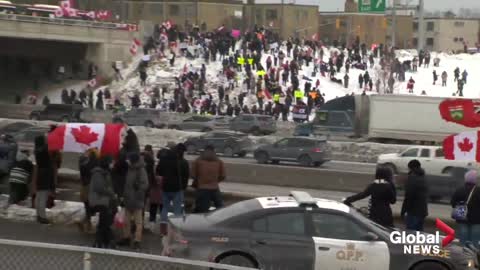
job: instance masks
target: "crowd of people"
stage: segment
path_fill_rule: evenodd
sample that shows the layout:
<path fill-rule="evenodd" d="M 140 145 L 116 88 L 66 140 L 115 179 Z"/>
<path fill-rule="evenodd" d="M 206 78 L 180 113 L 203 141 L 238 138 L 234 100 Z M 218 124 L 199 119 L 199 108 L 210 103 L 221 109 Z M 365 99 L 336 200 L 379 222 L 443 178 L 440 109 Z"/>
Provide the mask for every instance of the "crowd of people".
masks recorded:
<path fill-rule="evenodd" d="M 79 159 L 80 184 L 80 199 L 84 204 L 85 218 L 81 223 L 82 230 L 86 232 L 95 232 L 94 246 L 101 248 L 113 248 L 117 246 L 130 246 L 138 250 L 142 241 L 142 235 L 145 228 L 154 229 L 157 225 L 157 215 L 160 216 L 160 232 L 165 236 L 170 212 L 177 217 L 186 214 L 184 192 L 189 186 L 189 180 L 193 180 L 191 186 L 195 191 L 194 213 L 207 213 L 212 207 L 219 208 L 224 207 L 219 185 L 226 177 L 225 165 L 217 156 L 213 146 L 207 146 L 204 151 L 190 166 L 184 156 L 186 145 L 170 143 L 155 154 L 152 147 L 147 144 L 141 152 L 136 134 L 132 130 L 128 130 L 118 157 L 101 155 L 97 148 L 88 149 Z M 54 202 L 58 180 L 57 175 L 62 162 L 62 153 L 49 150 L 45 135 L 35 138 L 35 146 L 32 159 L 28 150 L 19 150 L 17 145 L 10 136 L 5 136 L 0 143 L 0 169 L 4 181 L 9 183 L 10 191 L 9 204 L 24 204 L 31 194 L 32 200 L 32 207 L 36 209 L 37 221 L 43 225 L 51 222 L 48 218 L 46 209 L 54 207 Z M 120 239 L 114 239 L 113 227 L 115 219 L 123 220 Z M 93 230 L 91 218 L 98 214 L 97 228 Z M 145 212 L 149 213 L 148 219 L 150 223 L 144 224 Z M 57 127 L 52 126 L 52 131 Z"/>
<path fill-rule="evenodd" d="M 480 215 L 477 213 L 480 209 L 480 193 L 477 189 L 478 179 L 478 174 L 476 170 L 470 170 L 465 173 L 464 178 L 465 184 L 457 189 L 453 194 L 450 202 L 452 209 L 452 217 L 457 223 L 456 236 L 463 245 L 471 244 L 478 248 L 480 245 Z M 370 197 L 368 209 L 368 217 L 375 222 L 386 227 L 392 228 L 395 227 L 391 206 L 397 202 L 397 194 L 392 169 L 386 166 L 379 166 L 376 170 L 375 179 L 364 191 L 346 198 L 343 203 L 351 206 L 354 202 Z M 425 219 L 429 215 L 428 208 L 428 202 L 429 196 L 426 178 L 426 173 L 418 160 L 411 160 L 408 164 L 409 171 L 405 184 L 405 194 L 401 209 L 401 215 L 406 230 L 413 231 L 425 231 Z"/>

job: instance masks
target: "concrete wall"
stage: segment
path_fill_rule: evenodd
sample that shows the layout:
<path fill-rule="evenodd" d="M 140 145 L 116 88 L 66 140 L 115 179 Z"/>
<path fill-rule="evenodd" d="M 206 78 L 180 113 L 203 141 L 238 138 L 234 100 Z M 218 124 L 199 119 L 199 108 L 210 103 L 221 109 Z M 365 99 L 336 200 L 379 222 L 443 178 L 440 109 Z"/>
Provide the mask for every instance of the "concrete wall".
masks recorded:
<path fill-rule="evenodd" d="M 97 65 L 101 75 L 110 75 L 112 71 L 110 67 L 112 62 L 119 60 L 126 61 L 130 56 L 128 51 L 135 33 L 122 30 L 99 28 L 80 26 L 68 26 L 64 25 L 35 22 L 27 22 L 11 20 L 2 20 L 0 23 L 0 37 L 12 39 L 19 44 L 8 50 L 15 50 L 15 54 L 28 57 L 38 57 L 42 56 L 60 59 L 65 58 L 69 59 L 76 58 L 78 54 L 76 48 L 83 48 L 80 54 L 84 54 L 87 60 Z M 40 43 L 38 46 L 34 46 L 27 40 L 33 40 Z"/>

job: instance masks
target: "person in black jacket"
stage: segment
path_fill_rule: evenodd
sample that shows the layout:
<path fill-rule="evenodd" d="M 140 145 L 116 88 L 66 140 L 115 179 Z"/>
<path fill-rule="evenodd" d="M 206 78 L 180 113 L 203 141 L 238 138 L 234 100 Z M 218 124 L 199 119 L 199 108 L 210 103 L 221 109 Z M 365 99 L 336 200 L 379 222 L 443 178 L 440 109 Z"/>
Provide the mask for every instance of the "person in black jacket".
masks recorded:
<path fill-rule="evenodd" d="M 99 160 L 99 154 L 97 149 L 93 148 L 86 151 L 79 159 L 79 166 L 81 186 L 80 195 L 80 200 L 84 203 L 84 207 L 86 215 L 81 229 L 84 231 L 89 232 L 92 230 L 91 218 L 94 214 L 89 202 L 88 197 L 89 187 L 91 179 L 92 174 L 92 170 L 96 167 Z"/>
<path fill-rule="evenodd" d="M 467 207 L 467 217 L 466 221 L 457 220 L 456 236 L 457 236 L 462 244 L 470 243 L 474 244 L 479 249 L 480 235 L 480 191 L 477 187 L 478 177 L 478 173 L 474 170 L 470 170 L 465 175 L 465 185 L 456 190 L 451 199 L 451 203 L 452 209 L 462 204 Z"/>
<path fill-rule="evenodd" d="M 390 205 L 396 203 L 396 191 L 392 182 L 393 174 L 389 168 L 381 166 L 376 169 L 375 179 L 364 191 L 355 195 L 349 197 L 343 202 L 348 205 L 354 202 L 370 196 L 369 209 L 369 218 L 379 224 L 388 227 L 393 227 L 393 217 Z"/>
<path fill-rule="evenodd" d="M 163 208 L 161 214 L 161 230 L 162 234 L 166 234 L 166 223 L 168 220 L 168 214 L 169 206 L 173 204 L 173 211 L 175 216 L 181 216 L 183 211 L 184 192 L 187 188 L 189 176 L 189 165 L 183 156 L 186 148 L 183 144 L 179 144 L 163 153 L 163 157 L 158 164 L 156 170 L 156 175 L 163 177 L 162 184 L 163 185 L 162 202 Z"/>
<path fill-rule="evenodd" d="M 35 157 L 37 169 L 36 180 L 36 184 L 35 205 L 37 213 L 37 222 L 44 224 L 49 224 L 46 214 L 47 201 L 51 192 L 55 190 L 55 183 L 54 176 L 55 178 L 54 165 L 48 151 L 48 147 L 45 136 L 37 136 L 34 141 L 35 151 Z"/>
<path fill-rule="evenodd" d="M 417 160 L 413 160 L 408 163 L 409 172 L 407 180 L 405 184 L 405 196 L 401 211 L 401 216 L 405 217 L 406 227 L 407 230 L 424 231 L 424 221 L 428 214 L 428 204 L 427 200 L 428 196 L 428 190 L 425 178 L 425 173 L 421 166 L 420 162 Z"/>

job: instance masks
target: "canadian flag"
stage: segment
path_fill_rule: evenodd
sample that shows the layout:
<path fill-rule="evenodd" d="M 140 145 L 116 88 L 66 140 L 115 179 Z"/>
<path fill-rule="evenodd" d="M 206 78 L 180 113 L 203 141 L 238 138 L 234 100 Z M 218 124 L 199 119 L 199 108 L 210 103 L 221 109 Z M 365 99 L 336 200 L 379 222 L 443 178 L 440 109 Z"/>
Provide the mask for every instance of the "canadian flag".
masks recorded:
<path fill-rule="evenodd" d="M 62 8 L 59 8 L 55 10 L 55 17 L 62 17 L 64 16 L 64 12 Z"/>
<path fill-rule="evenodd" d="M 60 4 L 61 8 L 64 9 L 69 9 L 71 8 L 71 4 L 70 1 L 61 1 Z"/>
<path fill-rule="evenodd" d="M 88 83 L 88 85 L 92 88 L 94 88 L 97 84 L 97 80 L 98 79 L 95 78 L 91 79 Z"/>
<path fill-rule="evenodd" d="M 221 26 L 216 30 L 219 32 L 225 29 L 225 26 L 223 25 Z"/>
<path fill-rule="evenodd" d="M 480 161 L 480 144 L 478 140 L 480 131 L 468 131 L 446 137 L 443 142 L 443 147 L 445 158 L 449 160 L 459 160 Z"/>
<path fill-rule="evenodd" d="M 141 44 L 140 40 L 139 40 L 136 38 L 134 38 L 134 39 L 131 46 L 130 47 L 130 52 L 132 55 L 136 55 L 138 51 L 138 48 Z"/>
<path fill-rule="evenodd" d="M 96 15 L 94 11 L 89 11 L 91 12 L 88 12 L 84 15 L 92 19 L 95 19 L 96 17 Z"/>
<path fill-rule="evenodd" d="M 95 148 L 99 149 L 102 155 L 109 155 L 116 156 L 119 152 L 122 140 L 123 133 L 125 126 L 122 124 L 102 124 L 69 123 L 58 127 L 56 129 L 49 133 L 47 141 L 48 141 L 48 146 L 50 151 L 60 151 L 74 153 L 83 153 L 89 149 Z"/>
<path fill-rule="evenodd" d="M 69 8 L 66 10 L 69 17 L 76 17 L 77 15 L 77 10 L 72 8 Z"/>

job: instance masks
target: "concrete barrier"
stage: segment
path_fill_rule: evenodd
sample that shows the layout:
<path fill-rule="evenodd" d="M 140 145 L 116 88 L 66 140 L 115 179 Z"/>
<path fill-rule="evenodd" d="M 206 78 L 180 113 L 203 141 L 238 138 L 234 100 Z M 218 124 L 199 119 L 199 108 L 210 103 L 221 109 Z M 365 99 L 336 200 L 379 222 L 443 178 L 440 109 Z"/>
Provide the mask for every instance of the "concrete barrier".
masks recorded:
<path fill-rule="evenodd" d="M 295 166 L 281 166 L 253 164 L 231 163 L 225 163 L 227 175 L 227 181 L 232 182 L 249 184 L 282 186 L 289 187 L 313 189 L 342 191 L 353 192 L 363 191 L 367 185 L 373 181 L 373 175 L 364 173 L 314 168 L 307 168 Z M 63 156 L 63 163 L 61 167 L 76 170 L 78 170 L 78 160 L 79 154 L 69 154 L 65 153 Z"/>

